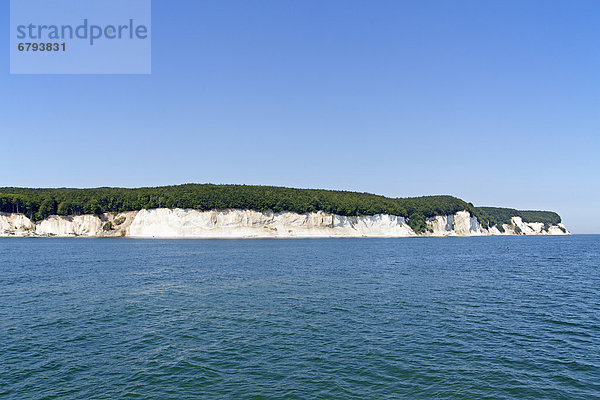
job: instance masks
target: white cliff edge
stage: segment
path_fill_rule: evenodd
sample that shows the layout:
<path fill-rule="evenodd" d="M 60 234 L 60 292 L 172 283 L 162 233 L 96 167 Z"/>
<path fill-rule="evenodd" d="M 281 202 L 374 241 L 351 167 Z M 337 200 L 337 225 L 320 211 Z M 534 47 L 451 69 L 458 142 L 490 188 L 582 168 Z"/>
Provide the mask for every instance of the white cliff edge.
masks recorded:
<path fill-rule="evenodd" d="M 275 213 L 270 211 L 262 212 L 247 210 L 203 211 L 166 208 L 118 213 L 109 213 L 101 215 L 51 216 L 35 223 L 23 215 L 0 213 L 0 237 L 122 237 L 145 238 L 295 238 L 328 237 L 399 237 L 422 236 L 479 236 L 502 235 L 561 235 L 570 234 L 563 224 L 551 225 L 547 230 L 543 223 L 524 223 L 520 217 L 513 217 L 510 224 L 503 225 L 503 231 L 496 226 L 485 230 L 476 218 L 467 211 L 461 211 L 453 215 L 439 216 L 428 219 L 426 232 L 417 235 L 402 217 L 384 214 L 369 216 L 348 217 L 318 212 L 303 214 L 289 212 Z"/>
<path fill-rule="evenodd" d="M 454 215 L 442 216 L 427 219 L 427 230 L 422 236 L 485 236 L 508 235 L 570 235 L 570 233 L 562 223 L 555 225 L 550 225 L 546 231 L 545 223 L 537 222 L 529 223 L 523 222 L 521 217 L 516 216 L 511 218 L 511 224 L 502 224 L 502 231 L 496 226 L 487 229 L 482 227 L 478 220 L 466 211 L 460 211 Z"/>

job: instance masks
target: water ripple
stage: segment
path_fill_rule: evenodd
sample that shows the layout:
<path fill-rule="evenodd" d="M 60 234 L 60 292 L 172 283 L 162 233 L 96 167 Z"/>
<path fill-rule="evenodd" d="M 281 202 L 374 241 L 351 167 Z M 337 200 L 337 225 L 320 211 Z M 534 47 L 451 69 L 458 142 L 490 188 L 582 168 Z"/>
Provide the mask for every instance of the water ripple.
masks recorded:
<path fill-rule="evenodd" d="M 600 236 L 522 237 L 491 238 L 371 239 L 212 241 L 13 239 L 0 241 L 0 398 L 10 399 L 153 399 L 238 398 L 335 399 L 521 399 L 525 398 L 574 399 L 600 398 L 600 264 Z"/>

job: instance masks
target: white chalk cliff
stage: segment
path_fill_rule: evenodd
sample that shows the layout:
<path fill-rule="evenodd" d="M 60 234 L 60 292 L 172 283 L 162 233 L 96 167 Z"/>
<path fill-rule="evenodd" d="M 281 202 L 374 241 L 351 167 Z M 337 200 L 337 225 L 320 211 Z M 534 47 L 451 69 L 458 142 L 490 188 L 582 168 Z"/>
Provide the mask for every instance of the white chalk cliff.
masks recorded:
<path fill-rule="evenodd" d="M 383 214 L 368 216 L 347 217 L 319 212 L 300 214 L 289 212 L 275 213 L 270 211 L 262 212 L 247 210 L 201 211 L 184 209 L 167 209 L 163 208 L 119 213 L 109 213 L 101 215 L 51 216 L 35 223 L 23 215 L 0 213 L 0 237 L 122 237 L 145 238 L 299 238 L 322 237 L 398 237 L 421 236 L 475 236 L 498 235 L 563 235 L 569 233 L 563 224 L 551 225 L 547 229 L 543 223 L 524 223 L 520 217 L 513 217 L 510 224 L 504 224 L 501 230 L 496 227 L 484 229 L 476 218 L 467 211 L 461 211 L 453 215 L 439 216 L 427 219 L 427 231 L 418 235 L 412 230 L 403 217 Z"/>

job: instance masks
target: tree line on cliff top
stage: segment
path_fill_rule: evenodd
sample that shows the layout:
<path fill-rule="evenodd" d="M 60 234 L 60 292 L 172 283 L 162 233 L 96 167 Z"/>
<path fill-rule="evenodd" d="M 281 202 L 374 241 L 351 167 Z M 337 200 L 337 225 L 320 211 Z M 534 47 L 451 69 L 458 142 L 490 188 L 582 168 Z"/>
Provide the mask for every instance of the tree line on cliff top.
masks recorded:
<path fill-rule="evenodd" d="M 0 212 L 11 213 L 21 213 L 35 221 L 41 220 L 51 215 L 67 215 L 97 214 L 159 208 L 177 208 L 203 210 L 248 209 L 259 211 L 271 210 L 275 212 L 289 211 L 299 213 L 322 211 L 327 213 L 348 216 L 387 214 L 405 217 L 413 230 L 423 232 L 426 226 L 426 219 L 438 215 L 448 215 L 465 210 L 477 217 L 484 227 L 509 223 L 512 216 L 521 216 L 525 222 L 540 222 L 556 224 L 561 221 L 557 213 L 542 211 L 521 211 L 510 209 L 482 207 L 478 208 L 460 199 L 450 196 L 428 196 L 412 198 L 392 198 L 366 193 L 312 189 L 300 189 L 263 186 L 196 184 L 133 189 L 119 188 L 71 189 L 53 189 L 0 188 Z"/>

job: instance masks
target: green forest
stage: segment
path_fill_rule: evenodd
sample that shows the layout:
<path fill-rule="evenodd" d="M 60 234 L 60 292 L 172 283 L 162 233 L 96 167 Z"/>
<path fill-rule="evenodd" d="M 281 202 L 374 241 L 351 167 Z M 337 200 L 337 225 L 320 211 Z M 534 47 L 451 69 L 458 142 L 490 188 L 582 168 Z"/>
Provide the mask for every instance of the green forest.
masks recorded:
<path fill-rule="evenodd" d="M 426 219 L 438 215 L 448 215 L 465 210 L 476 216 L 485 227 L 510 222 L 511 216 L 521 216 L 525 222 L 540 222 L 555 224 L 561 221 L 557 213 L 542 211 L 521 211 L 510 209 L 486 207 L 478 207 L 452 196 L 429 196 L 410 198 L 392 198 L 366 193 L 313 189 L 300 189 L 266 186 L 198 184 L 128 189 L 118 188 L 70 189 L 66 188 L 52 189 L 0 188 L 0 213 L 21 213 L 35 221 L 41 220 L 51 215 L 64 215 L 97 214 L 159 208 L 178 208 L 202 210 L 245 209 L 260 211 L 271 210 L 275 212 L 288 211 L 302 213 L 318 211 L 347 216 L 375 215 L 383 213 L 405 217 L 411 228 L 417 232 L 424 232 Z"/>

